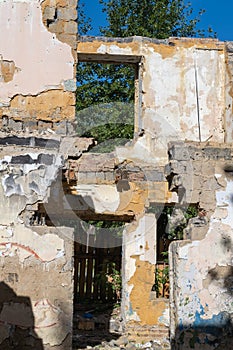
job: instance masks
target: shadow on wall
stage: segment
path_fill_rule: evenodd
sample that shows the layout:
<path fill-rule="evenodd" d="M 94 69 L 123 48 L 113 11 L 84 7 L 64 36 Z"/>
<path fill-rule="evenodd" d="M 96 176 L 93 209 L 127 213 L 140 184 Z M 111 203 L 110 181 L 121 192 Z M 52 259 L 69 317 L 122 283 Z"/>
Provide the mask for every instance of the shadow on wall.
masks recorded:
<path fill-rule="evenodd" d="M 12 349 L 17 350 L 25 350 L 29 349 L 38 350 L 43 350 L 44 348 L 41 340 L 37 335 L 34 328 L 34 318 L 30 298 L 25 296 L 17 296 L 13 289 L 9 287 L 6 283 L 0 281 L 0 350 L 8 350 Z"/>
<path fill-rule="evenodd" d="M 223 266 L 216 265 L 214 268 L 209 270 L 208 275 L 205 281 L 207 285 L 212 285 L 219 290 L 221 289 L 223 301 L 225 298 L 225 305 L 221 312 L 215 315 L 210 319 L 205 318 L 205 312 L 204 308 L 201 312 L 196 311 L 194 322 L 190 325 L 186 326 L 182 325 L 176 330 L 175 340 L 173 340 L 172 349 L 175 350 L 184 350 L 195 349 L 208 350 L 212 349 L 217 350 L 229 350 L 233 349 L 233 298 L 232 300 L 233 292 L 233 266 L 229 265 Z M 220 245 L 222 246 L 223 254 L 228 255 L 230 253 L 233 259 L 233 243 L 231 237 L 227 235 L 221 237 Z"/>
<path fill-rule="evenodd" d="M 62 181 L 57 181 L 51 187 L 49 201 L 41 207 L 41 211 L 35 214 L 31 221 L 36 223 L 43 222 L 48 226 L 63 227 L 70 227 L 74 229 L 74 302 L 73 329 L 73 349 L 85 349 L 87 346 L 92 347 L 100 345 L 103 342 L 110 342 L 118 339 L 120 335 L 122 326 L 120 320 L 120 308 L 114 308 L 116 303 L 114 299 L 108 300 L 105 286 L 102 280 L 97 283 L 98 276 L 101 272 L 105 262 L 114 262 L 115 247 L 117 252 L 121 249 L 122 239 L 117 236 L 112 235 L 109 228 L 105 227 L 100 230 L 97 229 L 93 221 L 100 219 L 104 220 L 104 215 L 102 216 L 97 213 L 93 199 L 89 194 L 88 184 L 86 193 L 72 195 L 72 193 L 63 189 L 62 185 Z M 92 223 L 88 222 L 92 219 Z"/>

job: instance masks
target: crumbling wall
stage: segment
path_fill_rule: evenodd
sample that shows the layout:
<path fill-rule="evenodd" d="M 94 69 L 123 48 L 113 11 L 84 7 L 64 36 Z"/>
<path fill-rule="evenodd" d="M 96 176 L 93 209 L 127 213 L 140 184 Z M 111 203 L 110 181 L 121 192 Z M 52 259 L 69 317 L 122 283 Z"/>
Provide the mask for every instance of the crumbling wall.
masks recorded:
<path fill-rule="evenodd" d="M 77 44 L 77 14 L 78 16 L 77 9 L 77 0 L 42 0 L 41 3 L 43 22 L 50 32 L 55 33 L 56 37 L 62 42 L 66 43 L 76 50 Z"/>
<path fill-rule="evenodd" d="M 76 1 L 8 0 L 0 2 L 0 142 L 1 217 L 0 222 L 0 268 L 1 272 L 0 295 L 0 348 L 29 348 L 38 350 L 47 349 L 71 349 L 72 339 L 73 295 L 73 228 L 47 226 L 47 222 L 39 210 L 41 205 L 46 204 L 50 196 L 50 189 L 53 184 L 61 179 L 60 175 L 70 152 L 75 156 L 80 155 L 93 142 L 86 140 L 79 141 L 66 136 L 74 133 L 76 79 L 75 74 L 76 51 L 74 51 L 76 40 Z"/>
<path fill-rule="evenodd" d="M 84 61 L 133 63 L 139 67 L 140 95 L 139 108 L 141 113 L 136 123 L 139 135 L 131 147 L 117 148 L 117 154 L 120 160 L 131 159 L 155 164 L 164 165 L 167 161 L 167 143 L 172 140 L 180 140 L 205 141 L 210 139 L 214 142 L 224 142 L 225 134 L 225 102 L 226 84 L 225 45 L 217 40 L 209 39 L 181 39 L 171 38 L 167 40 L 160 40 L 137 37 L 120 39 L 112 38 L 88 38 L 84 37 L 79 39 L 77 51 L 79 60 Z"/>
<path fill-rule="evenodd" d="M 139 219 L 126 227 L 123 239 L 123 274 L 124 278 L 122 304 L 122 312 L 127 332 L 136 339 L 147 341 L 154 338 L 156 333 L 162 332 L 156 335 L 158 339 L 168 336 L 169 316 L 169 304 L 168 299 L 157 299 L 153 287 L 155 280 L 155 266 L 157 261 L 156 254 L 156 243 L 157 239 L 156 224 L 156 219 L 154 214 L 145 214 Z"/>
<path fill-rule="evenodd" d="M 76 59 L 68 40 L 68 44 L 63 42 L 48 30 L 42 21 L 46 11 L 45 3 L 37 0 L 27 1 L 20 1 L 8 0 L 0 3 L 0 40 L 1 44 L 0 53 L 0 114 L 1 126 L 11 130 L 16 128 L 18 132 L 30 132 L 37 131 L 44 132 L 50 129 L 63 134 L 73 132 L 70 122 L 75 120 L 75 97 L 74 93 L 76 88 L 75 79 L 75 70 L 74 63 Z M 68 23 L 68 16 L 72 14 L 69 2 L 61 4 L 57 11 L 59 17 L 62 13 L 66 14 L 66 20 Z M 73 42 L 75 35 L 76 32 L 72 34 Z"/>
<path fill-rule="evenodd" d="M 232 89 L 233 77 L 233 47 L 232 42 L 227 42 L 226 45 L 226 93 L 225 104 L 226 110 L 225 117 L 226 115 L 225 122 L 225 129 L 226 133 L 225 142 L 232 142 L 233 132 L 232 126 L 233 116 L 233 112 L 232 97 L 233 93 Z"/>
<path fill-rule="evenodd" d="M 172 270 L 171 281 L 171 303 L 172 307 L 171 322 L 174 339 L 178 339 L 183 328 L 191 329 L 190 340 L 184 339 L 184 350 L 203 340 L 192 335 L 192 327 L 195 317 L 189 310 L 189 306 L 194 310 L 199 310 L 199 320 L 211 318 L 217 309 L 220 314 L 225 307 L 227 299 L 214 308 L 202 304 L 197 306 L 197 299 L 202 292 L 202 303 L 205 295 L 213 304 L 213 298 L 201 281 L 206 279 L 208 268 L 208 257 L 211 253 L 207 246 L 213 241 L 219 254 L 210 258 L 213 270 L 223 252 L 219 240 L 221 235 L 208 237 L 212 223 L 216 226 L 216 220 L 220 220 L 218 215 L 227 215 L 223 206 L 216 215 L 216 193 L 224 190 L 225 183 L 223 166 L 232 159 L 231 145 L 226 146 L 225 141 L 232 142 L 231 127 L 232 84 L 230 43 L 225 44 L 213 39 L 176 39 L 160 40 L 136 37 L 132 38 L 94 38 L 84 37 L 79 39 L 77 50 L 79 61 L 98 62 L 132 63 L 138 67 L 139 91 L 137 91 L 135 104 L 141 112 L 135 116 L 135 139 L 125 147 L 117 147 L 115 153 L 119 164 L 126 164 L 132 162 L 141 169 L 144 175 L 143 184 L 147 194 L 144 205 L 124 232 L 123 259 L 123 275 L 124 287 L 122 305 L 126 328 L 143 333 L 139 326 L 152 326 L 155 332 L 165 330 L 157 327 L 169 325 L 168 306 L 165 300 L 153 300 L 151 290 L 154 280 L 154 273 L 156 258 L 156 221 L 154 216 L 146 214 L 146 209 L 151 203 L 155 205 L 169 203 L 183 210 L 191 204 L 200 210 L 198 216 L 189 220 L 188 225 L 184 232 L 185 241 L 181 243 L 173 243 L 170 249 Z M 221 257 L 224 267 L 223 275 L 229 272 L 229 257 Z M 81 173 L 79 179 L 86 184 L 92 182 L 87 176 L 81 180 Z M 225 293 L 219 284 L 217 294 Z M 147 230 L 147 222 L 155 221 L 152 226 Z M 176 140 L 180 142 L 168 147 L 168 143 Z M 207 257 L 203 252 L 208 249 Z M 207 334 L 206 343 L 210 340 Z"/>
<path fill-rule="evenodd" d="M 173 242 L 170 247 L 171 285 L 171 331 L 175 349 L 228 349 L 233 345 L 232 331 L 232 242 L 232 145 L 220 144 L 187 144 L 181 148 L 179 144 L 172 144 L 170 150 L 170 169 L 173 179 L 176 175 L 180 177 L 179 184 L 174 190 L 178 191 L 182 186 L 188 197 L 182 199 L 183 203 L 198 203 L 201 210 L 198 217 L 190 220 L 185 233 L 185 240 L 181 242 Z M 191 158 L 192 170 L 186 166 Z"/>
<path fill-rule="evenodd" d="M 72 301 L 72 277 L 73 273 L 72 260 L 73 253 L 72 244 L 72 229 L 63 228 L 59 229 L 54 227 L 48 228 L 41 222 L 39 227 L 32 226 L 27 214 L 27 206 L 35 211 L 39 202 L 46 202 L 52 182 L 56 180 L 60 169 L 63 165 L 62 154 L 59 154 L 59 142 L 55 140 L 45 140 L 47 145 L 38 147 L 26 146 L 22 144 L 28 139 L 24 138 L 21 142 L 21 148 L 14 144 L 2 146 L 1 155 L 1 168 L 0 172 L 1 182 L 1 233 L 0 244 L 1 266 L 1 279 L 19 296 L 24 296 L 30 299 L 34 321 L 29 327 L 36 331 L 35 335 L 42 339 L 46 349 L 58 346 L 64 342 L 64 348 L 70 349 L 72 328 L 72 314 L 73 310 Z M 24 303 L 9 299 L 8 312 L 3 308 L 0 314 L 1 326 L 1 342 L 4 349 L 4 342 L 10 340 L 15 347 L 17 343 L 17 328 L 28 326 L 27 314 L 23 313 Z M 10 316 L 14 312 L 20 314 L 19 318 Z M 15 136 L 15 143 L 19 140 Z M 27 345 L 23 342 L 22 347 Z"/>
<path fill-rule="evenodd" d="M 168 191 L 168 184 L 164 175 L 164 169 L 138 164 L 131 161 L 120 163 L 113 153 L 105 154 L 87 153 L 77 160 L 69 161 L 69 168 L 66 173 L 71 191 L 66 193 L 67 206 L 71 206 L 81 220 L 109 219 L 126 222 L 122 245 L 122 277 L 123 281 L 122 302 L 122 313 L 126 331 L 130 333 L 132 338 L 147 341 L 152 339 L 155 331 L 163 337 L 168 336 L 169 314 L 168 299 L 157 299 L 152 289 L 155 282 L 156 246 L 156 221 L 155 214 L 145 212 L 150 203 L 170 203 L 177 200 L 177 194 Z M 53 208 L 57 199 L 53 199 L 49 206 Z M 53 189 L 54 194 L 61 192 Z M 114 246 L 114 242 L 107 242 Z M 64 203 L 59 198 L 59 203 Z M 59 217 L 59 208 L 57 212 Z"/>
<path fill-rule="evenodd" d="M 62 226 L 63 214 L 66 220 L 78 216 L 82 219 L 113 219 L 128 222 L 124 235 L 123 254 L 123 285 L 122 309 L 126 327 L 135 331 L 145 329 L 150 337 L 153 331 L 168 333 L 168 301 L 155 299 L 151 290 L 153 285 L 157 243 L 155 215 L 145 212 L 151 203 L 158 204 L 170 203 L 184 206 L 188 203 L 197 204 L 206 211 L 190 221 L 185 233 L 186 241 L 171 245 L 172 281 L 172 327 L 174 338 L 182 344 L 202 342 L 201 336 L 192 333 L 192 329 L 201 331 L 213 324 L 209 320 L 220 320 L 217 327 L 204 342 L 214 341 L 220 326 L 231 324 L 231 308 L 227 309 L 231 287 L 228 280 L 231 272 L 231 197 L 232 183 L 230 175 L 231 147 L 223 147 L 223 141 L 232 142 L 231 127 L 226 131 L 231 122 L 232 83 L 230 46 L 212 39 L 176 39 L 160 40 L 144 38 L 81 38 L 77 45 L 76 31 L 77 3 L 73 0 L 10 0 L 0 2 L 0 174 L 1 180 L 0 265 L 5 301 L 0 299 L 0 348 L 11 342 L 15 345 L 20 340 L 22 348 L 30 343 L 31 349 L 71 349 L 73 301 L 73 230 Z M 94 140 L 71 137 L 75 130 L 75 99 L 77 54 L 80 61 L 127 63 L 136 65 L 139 71 L 136 103 L 138 107 L 134 141 L 124 147 L 118 147 L 112 155 L 81 155 L 94 145 Z M 170 160 L 168 165 L 168 141 L 181 140 L 169 148 Z M 214 246 L 215 254 L 205 253 L 208 245 Z M 29 339 L 20 333 L 22 328 L 31 332 Z M 196 313 L 192 314 L 184 307 L 188 304 Z M 186 147 L 184 140 L 197 142 Z M 16 324 L 12 314 L 20 315 Z M 217 145 L 207 146 L 209 139 Z M 221 335 L 229 334 L 227 326 Z M 188 330 L 183 337 L 182 329 Z"/>

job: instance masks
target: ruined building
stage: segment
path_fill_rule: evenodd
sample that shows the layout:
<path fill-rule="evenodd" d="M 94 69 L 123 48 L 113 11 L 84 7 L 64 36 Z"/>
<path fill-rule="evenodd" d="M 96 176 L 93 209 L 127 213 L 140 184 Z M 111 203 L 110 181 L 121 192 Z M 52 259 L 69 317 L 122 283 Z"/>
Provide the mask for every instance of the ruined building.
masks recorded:
<path fill-rule="evenodd" d="M 178 39 L 158 40 L 139 37 L 125 38 L 94 38 L 77 36 L 77 0 L 0 0 L 0 121 L 1 125 L 0 144 L 1 209 L 0 224 L 0 345 L 1 350 L 10 345 L 20 348 L 66 350 L 72 348 L 73 301 L 76 295 L 79 273 L 74 252 L 75 243 L 85 243 L 89 234 L 69 222 L 88 220 L 111 220 L 125 223 L 121 246 L 123 286 L 121 304 L 125 331 L 149 339 L 155 339 L 163 333 L 169 335 L 175 349 L 229 349 L 232 341 L 233 290 L 232 273 L 233 243 L 232 239 L 233 213 L 233 169 L 232 154 L 233 126 L 232 43 L 209 39 Z M 124 63 L 135 66 L 135 137 L 131 142 L 108 154 L 92 154 L 93 139 L 76 137 L 75 110 L 76 68 L 78 62 Z M 154 296 L 155 268 L 158 258 L 157 214 L 151 208 L 167 207 L 174 208 L 172 218 L 183 208 L 194 206 L 200 212 L 187 223 L 183 240 L 174 241 L 169 248 L 170 274 L 170 299 Z"/>

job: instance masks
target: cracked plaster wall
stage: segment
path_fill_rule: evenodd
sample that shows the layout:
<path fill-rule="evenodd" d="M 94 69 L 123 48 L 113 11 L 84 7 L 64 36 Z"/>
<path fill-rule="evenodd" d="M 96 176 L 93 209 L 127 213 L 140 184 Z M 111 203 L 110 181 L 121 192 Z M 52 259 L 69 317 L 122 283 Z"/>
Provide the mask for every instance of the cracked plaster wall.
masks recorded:
<path fill-rule="evenodd" d="M 190 203 L 197 203 L 207 211 L 207 220 L 193 220 L 186 233 L 186 240 L 179 242 L 173 242 L 170 246 L 170 258 L 171 274 L 170 278 L 171 290 L 171 333 L 174 344 L 174 349 L 229 349 L 232 345 L 232 246 L 232 197 L 233 183 L 231 166 L 232 162 L 232 145 L 208 145 L 203 144 L 197 145 L 190 144 L 180 148 L 176 145 L 172 145 L 170 153 L 173 176 L 180 175 L 179 187 L 183 186 L 187 193 L 195 192 L 195 197 L 188 196 Z M 184 166 L 187 162 L 187 154 L 191 155 L 193 172 L 185 174 Z M 189 183 L 185 176 L 189 175 Z M 193 182 L 191 180 L 190 174 L 192 174 Z"/>
<path fill-rule="evenodd" d="M 135 340 L 139 334 L 140 339 L 146 341 L 152 338 L 161 339 L 166 336 L 168 337 L 169 317 L 169 304 L 168 299 L 163 298 L 157 299 L 151 289 L 155 282 L 155 265 L 157 261 L 156 254 L 156 243 L 157 239 L 156 224 L 156 217 L 152 214 L 145 214 L 133 222 L 126 225 L 125 231 L 123 237 L 122 256 L 123 254 L 122 266 L 123 280 L 122 303 L 122 314 L 126 329 L 130 334 L 134 334 Z"/>
<path fill-rule="evenodd" d="M 55 124 L 64 121 L 72 121 L 75 117 L 75 99 L 74 92 L 76 87 L 75 78 L 75 70 L 74 63 L 76 59 L 72 51 L 72 47 L 65 40 L 61 41 L 57 36 L 49 31 L 43 22 L 45 15 L 47 5 L 43 2 L 38 0 L 29 0 L 31 1 L 22 0 L 18 1 L 11 0 L 7 1 L 0 1 L 0 40 L 1 44 L 0 51 L 0 120 L 4 117 L 10 119 L 12 125 L 16 121 L 24 121 L 25 125 L 17 123 L 18 132 L 24 131 L 45 130 L 48 128 L 55 129 L 59 126 Z M 74 2 L 71 6 L 68 1 L 60 2 L 60 7 L 57 12 L 66 14 L 65 22 L 69 23 L 70 6 L 74 7 Z M 66 134 L 68 132 L 62 127 L 59 132 Z M 52 123 L 43 125 L 43 121 L 49 121 Z M 42 122 L 38 126 L 38 120 Z M 3 121 L 1 126 L 5 126 Z"/>
<path fill-rule="evenodd" d="M 23 147 L 17 149 L 14 145 L 2 147 L 0 156 L 1 200 L 0 251 L 0 261 L 1 279 L 19 296 L 26 296 L 30 298 L 34 321 L 32 326 L 38 337 L 42 339 L 45 349 L 70 349 L 72 338 L 73 288 L 73 265 L 72 261 L 73 253 L 73 229 L 65 227 L 32 226 L 24 214 L 29 206 L 36 211 L 38 202 L 44 202 L 48 200 L 50 186 L 57 178 L 60 170 L 64 164 L 63 157 L 64 151 L 62 152 L 58 149 L 47 149 L 52 140 L 47 140 L 47 148 Z M 16 303 L 12 302 L 4 307 L 0 313 L 1 327 L 0 344 L 12 337 L 12 330 L 16 324 L 20 327 L 24 326 L 28 319 L 22 311 L 24 303 Z M 10 315 L 14 311 L 14 317 Z"/>
<path fill-rule="evenodd" d="M 38 210 L 40 204 L 48 201 L 52 184 L 60 180 L 60 174 L 70 153 L 74 156 L 80 156 L 83 150 L 87 150 L 92 141 L 85 139 L 81 140 L 65 136 L 74 132 L 72 123 L 75 118 L 75 91 L 76 87 L 75 70 L 76 54 L 74 50 L 77 32 L 77 14 L 75 1 L 0 0 L 0 145 L 0 191 L 1 195 L 0 246 L 1 295 L 0 314 L 0 348 L 5 348 L 10 342 L 13 346 L 28 347 L 37 350 L 61 349 L 66 350 L 71 349 L 72 343 L 73 299 L 73 229 L 65 227 L 48 227 L 43 219 L 32 222 L 33 216 Z"/>
<path fill-rule="evenodd" d="M 160 40 L 137 37 L 121 39 L 94 37 L 88 38 L 84 37 L 79 40 L 77 51 L 78 57 L 82 62 L 86 60 L 104 62 L 110 61 L 117 62 L 139 62 L 141 85 L 141 114 L 139 123 L 144 131 L 144 134 L 135 139 L 131 147 L 123 148 L 117 148 L 117 155 L 120 160 L 131 159 L 161 165 L 167 163 L 167 141 L 178 140 L 204 141 L 210 139 L 214 142 L 224 142 L 225 136 L 225 105 L 227 68 L 226 59 L 225 44 L 214 39 L 181 39 L 171 38 L 167 40 Z"/>
<path fill-rule="evenodd" d="M 124 237 L 123 260 L 125 284 L 123 304 L 125 323 L 138 322 L 143 325 L 168 324 L 166 302 L 155 303 L 151 298 L 151 288 L 154 282 L 154 265 L 156 261 L 156 224 L 154 216 L 144 214 L 147 202 L 198 202 L 207 209 L 210 224 L 192 228 L 186 235 L 195 241 L 173 247 L 178 257 L 174 264 L 181 278 L 174 281 L 174 291 L 183 286 L 183 282 L 192 277 L 192 268 L 197 271 L 192 300 L 190 289 L 174 296 L 174 305 L 188 301 L 193 308 L 197 307 L 199 318 L 210 318 L 213 312 L 225 312 L 227 293 L 223 291 L 224 298 L 213 300 L 212 290 L 216 290 L 217 296 L 222 293 L 222 276 L 227 275 L 230 256 L 229 250 L 223 258 L 219 240 L 222 232 L 227 232 L 232 222 L 224 218 L 229 201 L 221 206 L 221 198 L 226 198 L 231 190 L 231 180 L 224 178 L 221 168 L 214 176 L 217 165 L 216 159 L 190 164 L 180 150 L 181 158 L 174 156 L 166 170 L 182 176 L 182 187 L 179 178 L 174 179 L 173 192 L 169 191 L 168 184 L 159 168 L 167 163 L 167 142 L 175 139 L 197 141 L 210 139 L 216 142 L 232 141 L 232 134 L 223 128 L 231 122 L 230 106 L 225 113 L 226 101 L 231 107 L 231 69 L 227 70 L 225 62 L 231 55 L 226 53 L 224 43 L 208 39 L 172 39 L 161 41 L 135 37 L 128 39 L 80 39 L 77 52 L 80 59 L 86 55 L 101 61 L 112 59 L 140 63 L 142 98 L 140 127 L 145 131 L 126 148 L 117 148 L 115 156 L 117 163 L 100 171 L 83 158 L 83 164 L 69 165 L 67 179 L 80 182 L 72 189 L 75 195 L 89 196 L 98 214 L 105 214 L 109 204 L 115 216 L 116 211 L 136 214 L 136 220 L 128 225 Z M 60 171 L 69 155 L 80 157 L 83 150 L 87 151 L 93 140 L 72 140 L 70 148 L 70 138 L 55 139 L 62 143 L 57 151 L 34 147 L 37 140 L 32 136 L 27 149 L 21 145 L 1 148 L 1 210 L 3 214 L 0 229 L 0 266 L 3 280 L 19 295 L 27 295 L 31 300 L 37 335 L 42 338 L 45 349 L 71 349 L 73 284 L 72 247 L 72 230 L 34 225 L 30 228 L 27 211 L 36 211 L 38 203 L 48 203 L 52 183 L 56 180 L 60 181 Z M 70 0 L 0 0 L 0 111 L 2 134 L 6 135 L 5 143 L 9 143 L 9 135 L 14 133 L 21 137 L 29 132 L 48 137 L 45 142 L 49 144 L 49 133 L 68 134 L 74 132 L 70 123 L 75 117 L 75 105 L 76 19 L 76 1 Z M 134 161 L 134 167 L 140 167 L 144 163 L 142 180 L 129 177 L 127 191 L 123 187 L 117 192 L 114 174 L 115 168 L 126 160 Z M 214 241 L 217 253 L 216 257 L 212 257 L 210 271 L 220 276 L 216 287 L 207 273 L 207 263 L 203 259 L 201 267 L 192 253 L 198 254 Z M 5 320 L 6 309 L 2 309 L 0 319 L 5 322 L 0 341 L 8 339 L 12 325 L 12 319 Z M 173 325 L 177 325 L 177 314 L 184 324 L 188 317 L 185 308 L 181 307 L 172 316 Z M 197 303 L 208 295 L 211 309 Z M 208 177 L 198 178 L 201 171 L 210 171 Z M 190 190 L 190 168 L 195 170 Z M 61 208 L 74 206 L 62 201 Z M 218 155 L 224 163 L 229 155 Z M 187 190 L 183 199 L 179 186 Z M 221 266 L 215 264 L 217 257 L 221 257 Z M 220 203 L 217 215 L 215 211 L 215 202 Z M 198 288 L 204 279 L 203 285 L 202 296 Z M 213 187 L 219 193 L 220 199 L 214 195 Z M 105 194 L 105 204 L 99 200 Z M 16 305 L 19 314 L 22 306 Z M 221 149 L 218 143 L 215 150 Z"/>
<path fill-rule="evenodd" d="M 19 137 L 11 134 L 0 138 L 1 147 L 0 152 L 0 183 L 1 201 L 0 208 L 1 212 L 0 233 L 0 261 L 1 281 L 7 284 L 8 288 L 12 288 L 3 299 L 3 308 L 0 307 L 0 347 L 10 339 L 14 342 L 16 337 L 15 326 L 19 327 L 27 326 L 34 330 L 33 336 L 34 342 L 37 336 L 42 341 L 44 350 L 57 349 L 68 350 L 72 347 L 73 294 L 73 229 L 60 226 L 46 226 L 46 222 L 41 217 L 39 221 L 33 222 L 33 216 L 38 210 L 40 202 L 46 205 L 50 197 L 50 190 L 53 184 L 61 181 L 61 173 L 68 155 L 79 156 L 92 145 L 93 140 L 57 136 L 42 138 L 41 136 Z M 27 338 L 23 334 L 19 337 L 22 347 L 27 345 Z M 51 214 L 49 206 L 46 206 L 47 216 Z M 30 344 L 36 350 L 38 345 Z M 12 317 L 12 313 L 20 317 Z M 0 288 L 1 293 L 3 288 L 1 283 Z M 5 302 L 10 298 L 10 303 Z"/>

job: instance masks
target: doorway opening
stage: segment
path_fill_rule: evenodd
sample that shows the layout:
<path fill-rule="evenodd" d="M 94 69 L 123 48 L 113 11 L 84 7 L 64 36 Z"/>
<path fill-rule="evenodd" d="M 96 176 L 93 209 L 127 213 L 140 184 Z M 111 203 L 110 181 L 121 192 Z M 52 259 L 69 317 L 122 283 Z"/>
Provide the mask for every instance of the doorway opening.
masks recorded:
<path fill-rule="evenodd" d="M 75 295 L 74 310 L 74 333 L 78 335 L 77 342 L 79 349 L 89 346 L 95 346 L 100 344 L 104 341 L 110 341 L 117 338 L 122 334 L 121 305 L 121 276 L 122 254 L 122 238 L 125 222 L 109 221 L 100 221 L 81 220 L 77 228 L 77 237 L 75 233 L 74 258 L 74 291 Z M 74 345 L 77 340 L 74 336 Z"/>
<path fill-rule="evenodd" d="M 75 300 L 79 302 L 92 302 L 115 303 L 120 301 L 118 290 L 120 293 L 121 287 L 121 270 L 122 248 L 122 236 L 124 228 L 124 222 L 106 221 L 80 221 L 78 227 L 77 232 L 78 238 L 75 237 L 74 257 L 75 267 L 74 289 L 75 293 Z M 119 277 L 118 285 L 116 285 L 116 281 L 111 281 L 110 278 L 116 279 L 118 275 Z"/>
<path fill-rule="evenodd" d="M 182 240 L 183 238 L 185 228 L 188 226 L 189 220 L 190 219 L 198 216 L 198 204 L 190 204 L 185 206 L 174 204 L 153 204 L 148 208 L 148 212 L 154 213 L 157 221 L 157 235 L 156 244 L 157 248 L 156 255 L 155 278 L 155 282 L 152 288 L 152 291 L 156 292 L 156 297 L 169 299 L 169 267 L 168 252 L 170 243 L 175 240 Z"/>

